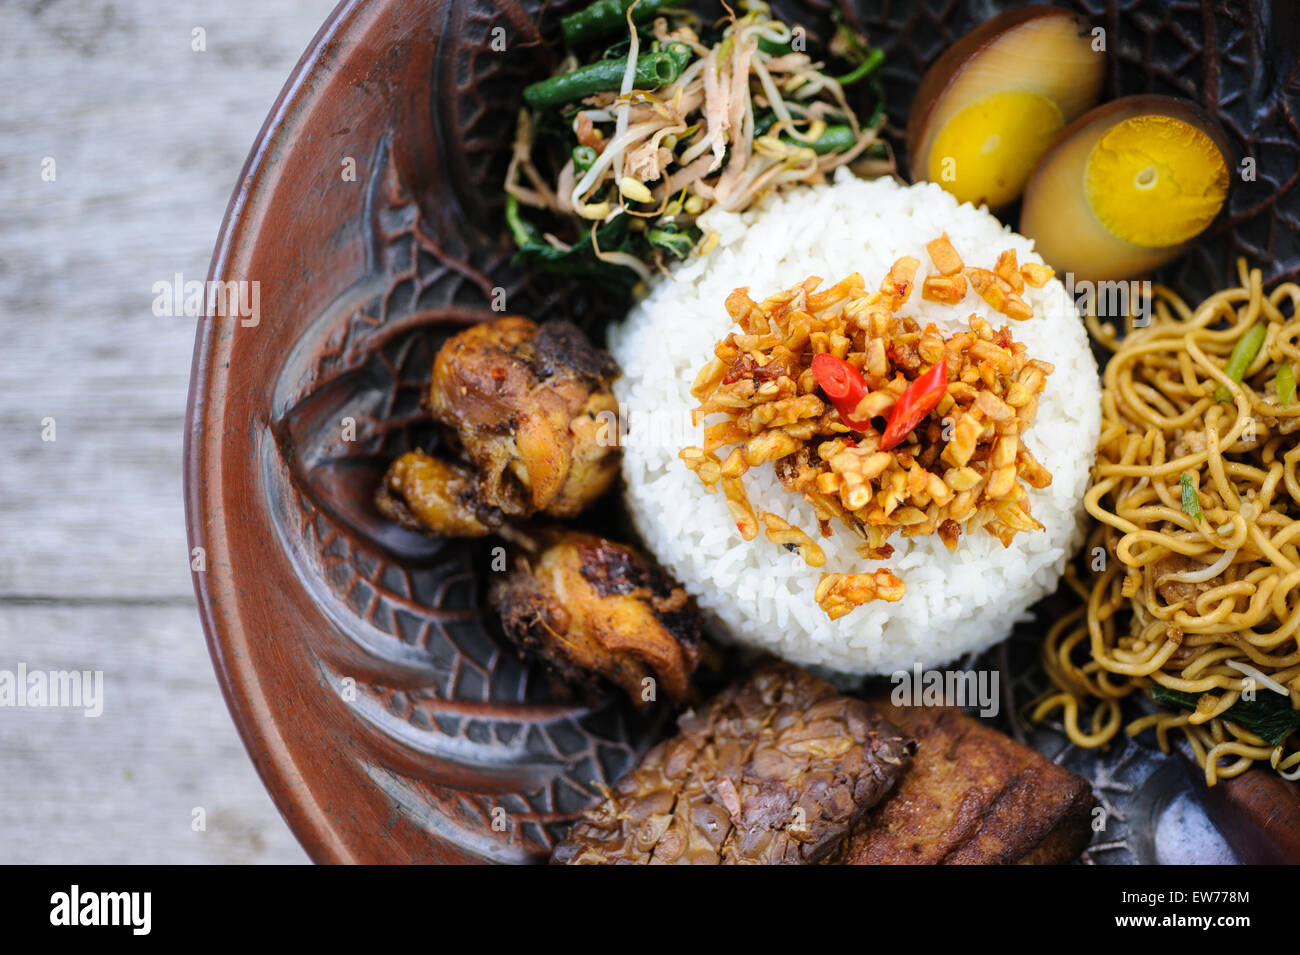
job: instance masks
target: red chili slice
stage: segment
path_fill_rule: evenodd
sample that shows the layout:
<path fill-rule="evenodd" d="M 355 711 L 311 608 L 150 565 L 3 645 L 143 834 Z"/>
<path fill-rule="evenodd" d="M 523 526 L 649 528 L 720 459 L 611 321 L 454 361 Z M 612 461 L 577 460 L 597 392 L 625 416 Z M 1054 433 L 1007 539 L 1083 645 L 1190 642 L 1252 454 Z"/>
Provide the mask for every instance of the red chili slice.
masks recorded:
<path fill-rule="evenodd" d="M 882 450 L 891 450 L 901 444 L 905 438 L 938 404 L 946 392 L 948 383 L 945 358 L 939 362 L 909 385 L 892 409 L 880 445 Z"/>
<path fill-rule="evenodd" d="M 813 356 L 811 368 L 822 390 L 837 410 L 841 418 L 850 428 L 860 431 L 871 430 L 870 422 L 859 422 L 851 416 L 868 390 L 860 371 L 845 361 L 828 354 L 824 353 Z"/>

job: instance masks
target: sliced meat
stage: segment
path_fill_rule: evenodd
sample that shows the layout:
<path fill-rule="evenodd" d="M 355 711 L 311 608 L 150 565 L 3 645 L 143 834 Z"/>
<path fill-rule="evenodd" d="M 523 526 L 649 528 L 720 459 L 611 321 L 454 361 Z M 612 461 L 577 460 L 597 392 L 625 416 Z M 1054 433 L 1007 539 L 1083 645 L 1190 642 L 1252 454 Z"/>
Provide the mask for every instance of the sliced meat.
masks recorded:
<path fill-rule="evenodd" d="M 829 683 L 786 663 L 766 664 L 701 708 L 679 719 L 679 735 L 652 748 L 639 767 L 626 775 L 602 803 L 587 812 L 552 855 L 553 864 L 807 864 L 837 858 L 853 825 L 892 788 L 906 767 L 912 743 L 891 723 L 861 701 L 839 694 Z"/>
<path fill-rule="evenodd" d="M 853 832 L 846 855 L 847 864 L 1058 864 L 1076 859 L 1091 839 L 1092 808 L 1097 804 L 1087 780 L 1052 763 L 1036 751 L 952 707 L 896 707 L 885 701 L 873 701 L 872 706 L 918 742 L 911 766 L 892 795 L 869 813 Z"/>
<path fill-rule="evenodd" d="M 1155 589 L 1167 604 L 1172 605 L 1182 602 L 1191 604 L 1202 594 L 1222 583 L 1221 575 L 1206 581 L 1197 583 L 1170 579 L 1171 576 L 1204 570 L 1207 565 L 1199 561 L 1174 552 L 1157 559 L 1150 567 L 1149 571 Z"/>
<path fill-rule="evenodd" d="M 683 589 L 657 564 L 634 548 L 589 534 L 572 531 L 552 531 L 541 536 L 543 550 L 533 559 L 520 561 L 513 573 L 492 587 L 489 601 L 500 615 L 505 633 L 524 651 L 543 657 L 557 678 L 556 690 L 583 689 L 590 698 L 599 695 L 605 680 L 619 687 L 638 705 L 647 706 L 662 692 L 672 703 L 683 703 L 690 693 L 690 677 L 700 660 L 700 625 L 695 607 Z M 654 697 L 645 694 L 647 677 L 656 681 Z"/>

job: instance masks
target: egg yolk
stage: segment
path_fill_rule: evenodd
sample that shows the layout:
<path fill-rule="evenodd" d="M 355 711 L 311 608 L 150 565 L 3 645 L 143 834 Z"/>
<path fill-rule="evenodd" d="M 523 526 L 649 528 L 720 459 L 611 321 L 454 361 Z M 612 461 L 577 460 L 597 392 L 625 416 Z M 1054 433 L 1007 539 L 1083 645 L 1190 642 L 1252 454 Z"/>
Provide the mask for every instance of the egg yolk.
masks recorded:
<path fill-rule="evenodd" d="M 1062 113 L 1054 102 L 1035 92 L 1016 90 L 995 93 L 964 108 L 943 126 L 930 150 L 927 177 L 962 201 L 983 202 L 994 208 L 1013 202 L 1021 194 L 1037 160 L 1044 154 L 1064 125 Z"/>
<path fill-rule="evenodd" d="M 1102 135 L 1089 154 L 1084 173 L 1087 200 L 1098 220 L 1116 236 L 1141 247 L 1160 248 L 1182 243 L 1201 233 L 1219 213 L 1228 192 L 1228 164 L 1211 136 L 1185 122 L 1161 114 L 1130 117 Z"/>

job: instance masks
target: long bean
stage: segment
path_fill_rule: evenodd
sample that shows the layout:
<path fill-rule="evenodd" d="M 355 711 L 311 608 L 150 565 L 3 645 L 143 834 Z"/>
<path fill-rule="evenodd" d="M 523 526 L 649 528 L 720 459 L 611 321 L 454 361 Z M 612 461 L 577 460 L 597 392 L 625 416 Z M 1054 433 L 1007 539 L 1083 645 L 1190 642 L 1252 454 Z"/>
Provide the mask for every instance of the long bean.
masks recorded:
<path fill-rule="evenodd" d="M 555 107 L 601 92 L 620 90 L 627 64 L 626 58 L 603 60 L 530 85 L 524 91 L 524 97 L 529 106 L 539 109 Z M 669 49 L 642 54 L 637 58 L 633 86 L 638 89 L 654 89 L 673 83 L 681 75 L 690 59 L 690 49 L 683 44 L 671 44 Z"/>
<path fill-rule="evenodd" d="M 1233 381 L 1239 384 L 1243 382 L 1246 370 L 1258 354 L 1266 338 L 1267 328 L 1264 322 L 1257 322 L 1238 342 L 1231 353 L 1224 371 Z M 1215 389 L 1214 396 L 1217 402 L 1228 403 L 1232 402 L 1232 395 L 1225 385 L 1220 384 Z"/>
<path fill-rule="evenodd" d="M 797 139 L 787 134 L 781 136 L 782 141 L 788 145 L 812 148 L 817 155 L 825 155 L 835 152 L 846 152 L 856 145 L 857 139 L 848 125 L 837 124 L 828 126 L 818 138 L 811 143 Z M 765 134 L 775 125 L 776 118 L 771 112 L 756 117 L 754 134 L 756 138 Z M 886 158 L 887 151 L 882 143 L 875 143 L 866 150 L 864 155 L 870 158 Z"/>
<path fill-rule="evenodd" d="M 871 74 L 884 60 L 884 51 L 879 48 L 873 48 L 863 62 L 848 74 L 834 78 L 842 86 L 847 86 L 857 82 Z"/>
<path fill-rule="evenodd" d="M 517 247 L 522 249 L 536 239 L 536 229 L 525 221 L 520 214 L 518 199 L 512 193 L 507 193 L 505 199 L 505 218 L 513 239 Z"/>
<path fill-rule="evenodd" d="M 626 12 L 633 0 L 597 0 L 586 8 L 561 18 L 561 26 L 566 42 L 572 46 L 614 31 L 626 24 Z M 674 0 L 641 0 L 632 12 L 633 22 L 639 22 L 649 19 L 663 8 L 671 5 Z"/>
<path fill-rule="evenodd" d="M 575 173 L 579 175 L 585 174 L 596 161 L 599 154 L 593 147 L 586 145 L 580 145 L 573 148 L 571 152 Z"/>
<path fill-rule="evenodd" d="M 818 155 L 824 155 L 834 152 L 846 152 L 856 144 L 857 138 L 849 125 L 829 125 L 817 139 L 811 142 L 806 142 L 782 135 L 782 140 L 791 145 L 809 147 Z"/>

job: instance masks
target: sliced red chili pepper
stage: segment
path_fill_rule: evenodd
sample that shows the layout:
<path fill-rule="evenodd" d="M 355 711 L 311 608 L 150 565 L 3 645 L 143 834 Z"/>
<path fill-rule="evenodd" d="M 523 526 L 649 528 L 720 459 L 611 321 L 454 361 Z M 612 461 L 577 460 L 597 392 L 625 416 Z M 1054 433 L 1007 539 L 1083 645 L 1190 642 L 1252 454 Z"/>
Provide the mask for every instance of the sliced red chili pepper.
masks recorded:
<path fill-rule="evenodd" d="M 871 430 L 870 422 L 859 422 L 851 416 L 868 390 L 860 371 L 845 361 L 826 353 L 813 356 L 811 368 L 822 390 L 836 408 L 841 418 L 849 427 L 859 431 Z"/>
<path fill-rule="evenodd" d="M 946 392 L 948 383 L 945 358 L 911 383 L 893 407 L 884 432 L 880 446 L 882 450 L 891 450 L 903 442 L 905 438 L 938 404 Z"/>

